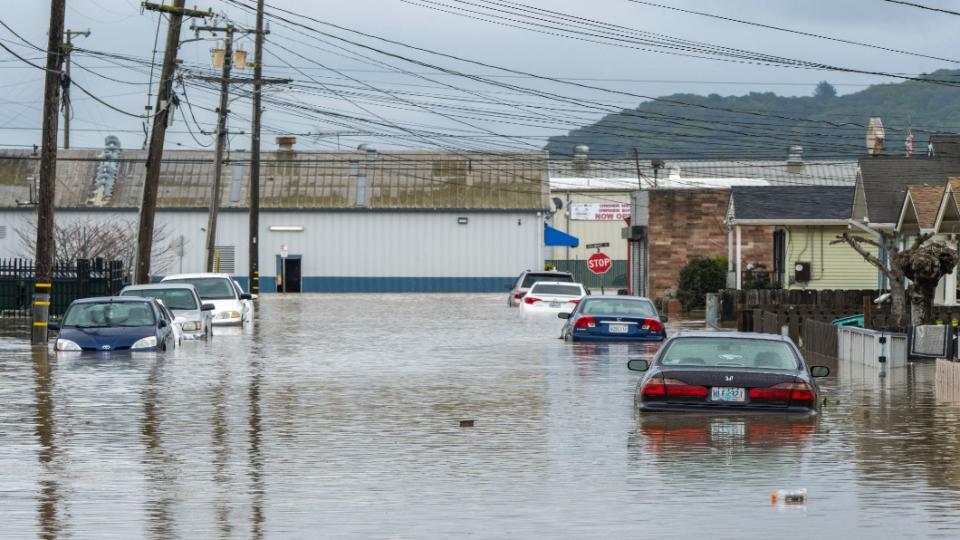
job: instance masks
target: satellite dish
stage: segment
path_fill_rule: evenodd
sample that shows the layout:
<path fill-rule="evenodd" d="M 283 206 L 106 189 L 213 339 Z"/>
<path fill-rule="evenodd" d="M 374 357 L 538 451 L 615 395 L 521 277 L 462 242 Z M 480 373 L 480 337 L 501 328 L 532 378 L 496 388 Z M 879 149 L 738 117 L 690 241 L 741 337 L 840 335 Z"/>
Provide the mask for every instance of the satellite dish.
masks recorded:
<path fill-rule="evenodd" d="M 564 205 L 563 204 L 563 200 L 559 197 L 553 197 L 552 200 L 555 206 L 557 211 L 562 210 Z"/>

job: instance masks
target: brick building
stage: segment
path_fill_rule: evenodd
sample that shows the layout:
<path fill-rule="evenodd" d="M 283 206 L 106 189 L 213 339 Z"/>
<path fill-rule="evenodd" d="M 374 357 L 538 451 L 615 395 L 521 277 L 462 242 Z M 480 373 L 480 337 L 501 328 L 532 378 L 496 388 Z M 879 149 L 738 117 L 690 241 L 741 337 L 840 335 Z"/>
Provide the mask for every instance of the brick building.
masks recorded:
<path fill-rule="evenodd" d="M 697 256 L 716 257 L 728 257 L 728 231 L 724 220 L 730 194 L 730 189 L 696 189 L 670 190 L 650 190 L 649 197 L 648 245 L 649 259 L 649 284 L 648 296 L 655 298 L 664 296 L 670 291 L 676 291 L 680 271 L 689 260 Z M 742 257 L 745 263 L 762 264 L 769 268 L 773 267 L 773 227 L 758 226 L 754 227 L 742 227 L 741 234 Z"/>

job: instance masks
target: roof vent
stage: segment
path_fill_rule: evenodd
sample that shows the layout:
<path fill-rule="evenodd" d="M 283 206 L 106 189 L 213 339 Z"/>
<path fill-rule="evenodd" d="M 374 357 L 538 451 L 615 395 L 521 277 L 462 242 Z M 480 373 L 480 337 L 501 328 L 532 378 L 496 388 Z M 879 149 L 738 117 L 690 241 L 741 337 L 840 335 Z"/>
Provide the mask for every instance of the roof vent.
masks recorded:
<path fill-rule="evenodd" d="M 573 156 L 575 160 L 587 160 L 589 155 L 589 146 L 583 144 L 574 146 L 573 151 Z"/>
<path fill-rule="evenodd" d="M 296 137 L 292 136 L 278 136 L 276 139 L 276 143 L 279 147 L 279 151 L 282 152 L 292 153 L 294 150 L 294 146 L 296 143 Z"/>
<path fill-rule="evenodd" d="M 803 147 L 799 145 L 793 145 L 789 147 L 787 162 L 787 172 L 795 174 L 802 172 L 804 167 L 803 152 Z"/>
<path fill-rule="evenodd" d="M 867 149 L 870 155 L 875 157 L 880 155 L 883 150 L 885 138 L 885 131 L 880 117 L 874 117 L 869 119 L 865 140 Z"/>

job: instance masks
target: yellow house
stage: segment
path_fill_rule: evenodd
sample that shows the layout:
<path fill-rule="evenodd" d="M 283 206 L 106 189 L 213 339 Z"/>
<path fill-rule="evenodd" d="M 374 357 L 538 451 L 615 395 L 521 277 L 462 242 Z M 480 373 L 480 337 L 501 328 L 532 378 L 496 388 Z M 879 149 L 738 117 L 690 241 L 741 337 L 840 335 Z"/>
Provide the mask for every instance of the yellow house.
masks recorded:
<path fill-rule="evenodd" d="M 784 289 L 874 289 L 878 287 L 877 269 L 845 243 L 833 243 L 842 234 L 850 231 L 849 220 L 853 205 L 855 186 L 772 186 L 768 187 L 733 187 L 726 221 L 731 230 L 737 226 L 773 226 L 774 230 L 771 242 L 774 266 L 770 271 L 771 281 Z M 871 255 L 877 256 L 880 250 L 872 246 L 864 246 Z M 750 268 L 742 268 L 744 273 L 751 272 Z M 730 250 L 738 253 L 738 248 Z"/>

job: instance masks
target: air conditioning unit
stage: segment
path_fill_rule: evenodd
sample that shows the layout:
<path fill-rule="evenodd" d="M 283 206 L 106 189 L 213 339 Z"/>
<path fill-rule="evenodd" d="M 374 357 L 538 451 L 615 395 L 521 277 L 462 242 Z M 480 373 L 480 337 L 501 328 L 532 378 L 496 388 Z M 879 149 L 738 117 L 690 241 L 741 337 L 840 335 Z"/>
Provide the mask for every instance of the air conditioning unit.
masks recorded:
<path fill-rule="evenodd" d="M 808 283 L 811 279 L 811 262 L 797 262 L 794 268 L 795 272 L 794 277 L 795 282 L 800 283 Z"/>

